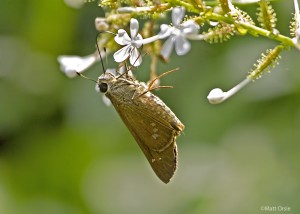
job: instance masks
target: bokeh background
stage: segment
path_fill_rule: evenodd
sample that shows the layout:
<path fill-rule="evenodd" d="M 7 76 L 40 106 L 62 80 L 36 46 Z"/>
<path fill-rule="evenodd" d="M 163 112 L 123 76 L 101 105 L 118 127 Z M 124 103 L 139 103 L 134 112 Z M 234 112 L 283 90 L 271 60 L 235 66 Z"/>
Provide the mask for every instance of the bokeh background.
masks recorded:
<path fill-rule="evenodd" d="M 92 213 L 159 213 L 190 214 L 197 213 L 267 213 L 262 210 L 265 206 L 275 207 L 278 213 L 281 206 L 291 209 L 287 213 L 300 213 L 300 68 L 300 52 L 296 50 L 284 51 L 279 66 L 261 79 L 249 85 L 234 97 L 222 104 L 215 106 L 208 103 L 206 96 L 212 88 L 219 87 L 226 91 L 245 78 L 247 72 L 264 51 L 275 46 L 276 42 L 264 38 L 236 37 L 226 43 L 210 45 L 204 42 L 193 42 L 192 52 L 182 57 L 173 55 L 169 64 L 159 63 L 160 73 L 180 66 L 180 71 L 173 73 L 162 79 L 162 85 L 173 85 L 174 89 L 155 91 L 173 110 L 186 126 L 184 134 L 178 138 L 179 156 L 179 167 L 172 181 L 166 186 L 156 177 L 139 148 L 114 109 L 103 104 L 101 95 L 95 92 L 93 83 L 80 78 L 69 79 L 60 71 L 57 59 L 58 55 L 87 55 L 95 51 L 95 39 L 94 18 L 104 14 L 96 2 L 86 4 L 79 9 L 69 7 L 61 0 L 46 1 L 34 0 L 1 0 L 0 7 L 0 214 L 67 213 L 77 214 Z M 281 33 L 288 35 L 293 6 L 292 1 L 281 0 L 273 3 L 278 15 L 278 28 Z M 146 82 L 149 74 L 149 59 L 145 55 L 144 62 L 135 75 Z M 96 79 L 102 71 L 98 63 L 85 74 Z M 254 15 L 256 5 L 242 8 Z M 115 65 L 109 56 L 108 67 Z"/>

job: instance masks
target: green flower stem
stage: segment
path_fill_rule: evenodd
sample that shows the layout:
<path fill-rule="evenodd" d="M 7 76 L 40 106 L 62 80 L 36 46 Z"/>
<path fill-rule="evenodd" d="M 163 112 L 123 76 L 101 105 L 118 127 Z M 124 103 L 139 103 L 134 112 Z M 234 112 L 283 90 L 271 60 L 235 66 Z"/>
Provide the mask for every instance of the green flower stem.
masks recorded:
<path fill-rule="evenodd" d="M 235 24 L 241 27 L 245 30 L 252 35 L 257 36 L 261 35 L 262 36 L 281 42 L 284 46 L 295 46 L 293 43 L 291 38 L 285 36 L 280 34 L 276 35 L 269 31 L 251 24 L 247 23 L 240 22 L 236 22 L 230 17 L 226 17 L 222 15 L 214 13 L 207 13 L 205 17 L 208 20 L 221 21 L 230 24 Z M 197 21 L 201 21 L 204 19 L 201 17 L 196 17 L 195 19 L 196 23 L 198 18 L 200 19 Z"/>
<path fill-rule="evenodd" d="M 168 0 L 168 1 L 171 5 L 175 7 L 177 6 L 181 6 L 186 7 L 184 8 L 188 10 L 187 11 L 193 12 L 199 14 L 201 11 L 196 7 L 194 7 L 194 5 L 188 3 L 183 1 L 177 0 Z"/>
<path fill-rule="evenodd" d="M 269 31 L 256 26 L 245 23 L 243 23 L 240 25 L 247 29 L 255 35 L 257 34 L 260 35 L 273 39 L 279 41 L 286 46 L 294 46 L 294 45 L 291 38 L 288 37 L 281 34 L 276 35 Z"/>

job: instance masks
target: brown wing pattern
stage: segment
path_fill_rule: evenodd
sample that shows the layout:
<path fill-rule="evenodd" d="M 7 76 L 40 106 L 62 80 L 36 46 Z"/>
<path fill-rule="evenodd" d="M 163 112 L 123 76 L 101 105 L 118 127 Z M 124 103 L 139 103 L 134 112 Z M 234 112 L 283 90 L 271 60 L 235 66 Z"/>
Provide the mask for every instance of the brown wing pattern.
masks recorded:
<path fill-rule="evenodd" d="M 130 104 L 118 103 L 112 102 L 114 106 L 118 105 L 116 109 L 129 130 L 132 134 L 145 155 L 156 174 L 163 182 L 168 183 L 176 170 L 177 164 L 177 153 L 176 138 L 184 127 L 174 114 L 170 116 L 170 109 L 158 98 L 156 96 L 154 100 L 153 97 L 145 103 L 141 98 L 139 102 L 134 102 Z M 170 117 L 174 115 L 175 118 L 163 118 L 163 114 Z M 157 111 L 161 115 L 154 115 L 152 111 Z M 150 102 L 157 102 L 161 102 L 160 105 Z M 151 106 L 155 106 L 156 109 L 151 109 Z"/>
<path fill-rule="evenodd" d="M 146 133 L 147 133 L 143 139 L 148 147 L 154 150 L 160 151 L 163 150 L 169 146 L 181 132 L 184 128 L 184 125 L 180 122 L 172 111 L 156 96 L 149 92 L 145 95 L 144 95 L 138 99 L 133 99 L 132 104 L 125 107 L 130 108 L 134 111 L 133 115 L 135 118 L 139 115 L 141 121 L 135 121 L 144 128 Z M 128 117 L 132 117 L 129 114 Z"/>

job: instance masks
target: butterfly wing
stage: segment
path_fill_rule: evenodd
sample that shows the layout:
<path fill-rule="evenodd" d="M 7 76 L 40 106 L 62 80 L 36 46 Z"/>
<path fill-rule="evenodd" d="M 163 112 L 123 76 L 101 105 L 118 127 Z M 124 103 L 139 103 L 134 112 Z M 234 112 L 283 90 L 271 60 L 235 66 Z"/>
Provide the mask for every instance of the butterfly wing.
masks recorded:
<path fill-rule="evenodd" d="M 149 92 L 145 95 L 144 95 L 138 99 L 133 99 L 131 103 L 126 103 L 116 102 L 116 100 L 112 100 L 112 102 L 122 119 L 142 150 L 151 166 L 156 174 L 164 183 L 168 183 L 173 175 L 177 167 L 177 153 L 176 138 L 184 128 L 183 124 L 179 121 L 173 112 L 157 97 Z"/>

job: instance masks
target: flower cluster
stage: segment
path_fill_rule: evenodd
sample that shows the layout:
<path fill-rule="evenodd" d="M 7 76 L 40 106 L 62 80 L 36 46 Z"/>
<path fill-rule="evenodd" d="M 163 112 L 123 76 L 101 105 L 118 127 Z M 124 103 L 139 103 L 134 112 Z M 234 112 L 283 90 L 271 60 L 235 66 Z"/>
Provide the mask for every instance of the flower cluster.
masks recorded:
<path fill-rule="evenodd" d="M 250 71 L 246 79 L 228 91 L 224 92 L 218 88 L 212 90 L 207 97 L 209 102 L 213 104 L 221 103 L 237 92 L 246 85 L 261 76 L 276 64 L 282 51 L 290 47 L 295 47 L 300 50 L 300 15 L 298 1 L 294 0 L 295 12 L 294 18 L 290 25 L 292 38 L 280 34 L 276 27 L 276 23 L 277 19 L 275 11 L 272 7 L 271 1 L 245 0 L 234 1 L 226 0 L 219 0 L 220 5 L 212 7 L 206 5 L 205 0 L 189 1 L 181 1 L 173 0 L 154 2 L 150 1 L 147 3 L 143 2 L 129 1 L 125 3 L 122 1 L 105 0 L 100 2 L 100 6 L 113 9 L 103 18 L 96 18 L 95 23 L 97 30 L 101 32 L 98 42 L 98 46 L 104 47 L 108 50 L 105 54 L 113 53 L 113 57 L 116 62 L 122 65 L 129 63 L 134 67 L 139 67 L 142 63 L 142 52 L 150 53 L 152 61 L 151 70 L 155 70 L 156 59 L 163 59 L 163 61 L 168 61 L 173 51 L 179 56 L 186 55 L 191 49 L 191 44 L 189 40 L 196 40 L 207 41 L 210 43 L 215 43 L 229 40 L 233 36 L 242 36 L 248 33 L 255 36 L 260 35 L 277 41 L 282 44 L 266 51 Z M 61 66 L 61 70 L 69 77 L 75 77 L 79 73 L 85 71 L 100 59 L 98 51 L 96 51 L 92 54 L 84 57 L 72 56 L 59 56 L 58 60 Z M 246 4 L 257 2 L 259 6 L 257 15 L 257 19 L 261 27 L 256 26 L 251 17 L 244 11 L 233 5 L 236 2 Z M 172 10 L 171 16 L 172 24 L 159 24 L 158 19 L 164 17 L 169 10 Z M 153 18 L 143 21 L 143 26 L 141 27 L 137 17 L 149 18 Z M 207 25 L 208 32 L 200 32 L 200 26 Z M 106 35 L 102 32 L 108 32 Z"/>
<path fill-rule="evenodd" d="M 124 29 L 119 29 L 117 33 L 114 38 L 116 43 L 123 47 L 117 51 L 113 55 L 114 59 L 117 63 L 121 63 L 129 59 L 130 64 L 135 67 L 139 66 L 142 62 L 142 58 L 139 50 L 142 46 L 156 41 L 162 39 L 169 37 L 166 41 L 161 50 L 161 55 L 167 59 L 170 55 L 174 46 L 175 46 L 175 50 L 178 55 L 186 55 L 191 48 L 191 44 L 187 41 L 188 35 L 198 34 L 199 26 L 194 21 L 190 20 L 181 24 L 185 13 L 185 9 L 181 7 L 175 7 L 172 12 L 172 21 L 173 27 L 165 24 L 160 25 L 160 31 L 157 35 L 144 39 L 139 32 L 139 23 L 137 19 L 131 18 L 130 21 L 130 37 Z M 73 56 L 61 56 L 57 59 L 61 65 L 62 70 L 67 76 L 72 77 L 76 77 L 76 72 L 80 73 L 87 69 L 94 63 L 98 61 L 97 53 L 91 55 L 83 57 Z M 99 24 L 98 18 L 96 24 L 100 25 Z"/>

